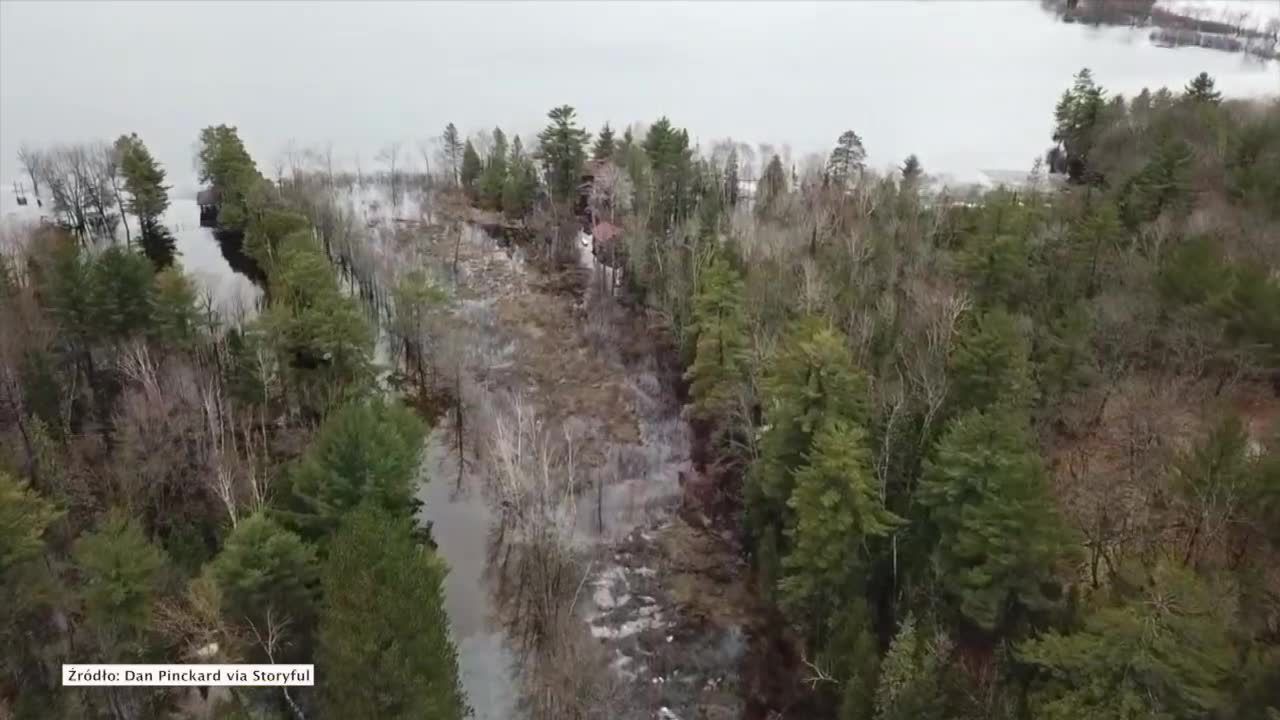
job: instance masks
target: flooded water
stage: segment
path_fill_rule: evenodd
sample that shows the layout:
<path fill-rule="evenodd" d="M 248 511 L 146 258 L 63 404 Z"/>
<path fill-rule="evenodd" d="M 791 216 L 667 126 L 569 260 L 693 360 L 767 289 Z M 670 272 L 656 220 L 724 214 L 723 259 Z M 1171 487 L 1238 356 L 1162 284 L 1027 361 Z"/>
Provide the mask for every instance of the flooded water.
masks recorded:
<path fill-rule="evenodd" d="M 202 307 L 210 307 L 225 323 L 234 324 L 251 318 L 256 314 L 263 291 L 252 280 L 232 267 L 212 230 L 199 226 L 199 209 L 195 202 L 195 189 L 170 192 L 170 206 L 162 221 L 175 240 L 176 262 L 192 280 Z M 28 191 L 28 205 L 18 206 L 13 192 L 0 193 L 0 229 L 17 229 L 30 224 L 56 221 L 48 204 L 40 207 Z M 127 219 L 136 236 L 136 218 L 131 216 Z M 124 230 L 122 226 L 118 231 L 119 242 L 124 243 Z"/>
<path fill-rule="evenodd" d="M 1230 95 L 1280 92 L 1280 65 L 1202 48 L 1154 48 L 1145 29 L 1095 28 L 1059 22 L 1036 2 L 841 2 L 837 3 L 546 3 L 314 3 L 301 13 L 296 3 L 0 3 L 0 175 L 5 193 L 19 174 L 15 155 L 20 144 L 111 138 L 136 131 L 166 166 L 175 185 L 193 184 L 193 146 L 201 127 L 222 122 L 236 125 L 265 174 L 272 176 L 290 140 L 299 148 L 332 145 L 335 160 L 348 167 L 386 168 L 376 157 L 382 147 L 399 140 L 401 167 L 424 167 L 419 145 L 452 121 L 466 134 L 496 125 L 526 137 L 539 130 L 549 107 L 570 103 L 592 131 L 607 121 L 621 125 L 666 114 L 706 148 L 719 137 L 790 147 L 794 156 L 828 151 L 841 131 L 852 128 L 862 136 L 873 166 L 885 166 L 917 152 L 927 170 L 965 174 L 988 168 L 1025 170 L 1048 144 L 1053 104 L 1079 67 L 1090 66 L 1105 88 L 1130 95 L 1145 86 L 1181 86 L 1203 69 Z M 1276 1 L 1232 2 L 1276 15 Z M 49 38 L 76 38 L 49 53 Z"/>

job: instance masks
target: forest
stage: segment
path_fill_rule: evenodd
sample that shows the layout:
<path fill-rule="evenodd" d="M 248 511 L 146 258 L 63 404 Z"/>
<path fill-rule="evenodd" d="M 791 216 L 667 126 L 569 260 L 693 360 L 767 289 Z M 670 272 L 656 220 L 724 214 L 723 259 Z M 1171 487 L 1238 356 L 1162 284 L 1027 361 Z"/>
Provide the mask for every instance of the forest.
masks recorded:
<path fill-rule="evenodd" d="M 5 233 L 0 254 L 0 718 L 461 718 L 471 713 L 441 588 L 448 570 L 421 515 L 424 447 L 435 429 L 455 438 L 510 435 L 470 403 L 489 364 L 449 322 L 458 307 L 462 226 L 482 226 L 528 254 L 531 263 L 579 287 L 598 276 L 620 336 L 640 323 L 672 366 L 693 438 L 693 470 L 677 513 L 729 538 L 750 596 L 747 644 L 734 690 L 745 718 L 1280 720 L 1280 101 L 1224 99 L 1204 72 L 1182 88 L 1112 94 L 1082 69 L 1051 109 L 1054 131 L 1024 184 L 978 191 L 940 189 L 914 154 L 884 172 L 869 166 L 862 137 L 849 129 L 826 155 L 794 159 L 780 149 L 725 140 L 701 148 L 670 119 L 589 133 L 570 106 L 554 107 L 537 137 L 445 127 L 420 173 L 404 171 L 401 148 L 390 145 L 380 172 L 340 170 L 320 151 L 266 178 L 233 126 L 207 126 L 197 138 L 199 178 L 218 193 L 216 236 L 251 260 L 265 297 L 251 318 L 222 318 L 197 292 L 162 220 L 170 201 L 165 173 L 140 138 L 23 150 L 22 166 L 59 221 Z M 540 719 L 625 717 L 602 684 L 564 675 L 595 662 L 589 648 L 562 643 L 591 563 L 574 544 L 551 539 L 559 512 L 542 493 L 561 466 L 505 456 L 513 445 L 473 441 L 505 475 L 499 521 L 525 545 L 512 565 L 532 595 L 519 601 L 526 715 Z M 315 662 L 315 688 L 62 688 L 61 663 Z M 380 260 L 333 197 L 368 186 L 419 198 L 421 229 L 397 234 L 395 259 Z M 404 262 L 437 241 L 446 247 L 436 268 Z M 585 236 L 603 273 L 590 277 L 578 261 Z"/>

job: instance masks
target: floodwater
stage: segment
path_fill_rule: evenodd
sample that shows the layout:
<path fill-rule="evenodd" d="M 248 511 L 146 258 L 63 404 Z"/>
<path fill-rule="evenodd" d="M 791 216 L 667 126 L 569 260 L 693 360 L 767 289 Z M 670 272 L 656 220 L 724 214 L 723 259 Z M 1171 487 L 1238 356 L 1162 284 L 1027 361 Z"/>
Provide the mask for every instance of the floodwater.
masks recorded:
<path fill-rule="evenodd" d="M 272 177 L 290 140 L 298 148 L 332 146 L 335 163 L 368 170 L 387 167 L 376 155 L 391 142 L 400 142 L 399 167 L 424 167 L 419 147 L 452 120 L 466 134 L 497 125 L 527 138 L 539 130 L 549 107 L 570 103 L 591 131 L 608 121 L 617 126 L 667 115 L 706 148 L 720 138 L 790 147 L 793 157 L 828 150 L 842 130 L 857 130 L 875 167 L 884 167 L 916 152 L 927 170 L 967 175 L 983 168 L 1025 170 L 1048 143 L 1054 102 L 1079 68 L 1089 65 L 1105 88 L 1130 95 L 1144 87 L 1181 86 L 1203 69 L 1231 96 L 1280 93 L 1280 64 L 1207 49 L 1154 47 L 1146 29 L 1096 28 L 1060 22 L 1036 2 L 889 2 L 844 3 L 307 3 L 104 3 L 0 3 L 0 180 L 5 193 L 20 173 L 15 157 L 19 144 L 112 138 L 137 131 L 167 168 L 174 185 L 193 184 L 193 147 L 201 127 L 223 122 L 237 126 L 264 173 Z M 1278 16 L 1276 1 L 1232 2 Z M 51 51 L 50 38 L 75 38 Z"/>
<path fill-rule="evenodd" d="M 175 240 L 176 263 L 192 281 L 201 307 L 209 307 L 225 324 L 233 325 L 256 316 L 262 292 L 250 279 L 233 268 L 225 255 L 212 230 L 199 226 L 199 209 L 195 202 L 195 189 L 170 190 L 170 205 L 162 221 Z M 28 204 L 20 207 L 13 192 L 0 192 L 0 232 L 17 232 L 27 225 L 56 221 L 48 200 L 42 208 L 28 189 Z M 136 218 L 129 216 L 130 229 L 137 235 Z M 118 228 L 119 242 L 124 242 L 124 230 Z"/>

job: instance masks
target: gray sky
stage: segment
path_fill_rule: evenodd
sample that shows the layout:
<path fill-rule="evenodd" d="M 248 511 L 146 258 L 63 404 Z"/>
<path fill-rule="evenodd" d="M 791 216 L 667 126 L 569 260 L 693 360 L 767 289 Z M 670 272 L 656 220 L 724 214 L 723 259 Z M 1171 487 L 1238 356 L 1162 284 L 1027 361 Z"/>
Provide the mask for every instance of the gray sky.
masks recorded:
<path fill-rule="evenodd" d="M 265 170 L 290 138 L 304 144 L 332 141 L 341 156 L 360 152 L 367 169 L 377 148 L 391 139 L 416 144 L 452 120 L 467 132 L 497 124 L 524 134 L 536 131 L 551 105 L 572 103 L 592 132 L 603 122 L 650 121 L 665 113 L 706 145 L 720 136 L 825 151 L 845 128 L 858 130 L 878 166 L 918 152 L 928 169 L 1023 168 L 1046 146 L 1052 105 L 1075 71 L 1088 64 L 1106 87 L 1131 92 L 1144 85 L 1181 84 L 1206 69 L 1228 93 L 1280 92 L 1280 69 L 1208 50 L 1153 48 L 1143 34 L 1060 24 L 1033 2 L 896 2 L 883 3 L 485 3 L 457 4 L 294 2 L 0 3 L 0 179 L 14 177 L 18 143 L 105 139 L 136 130 L 167 166 L 176 184 L 190 183 L 192 146 L 201 126 L 223 122 L 236 125 Z"/>

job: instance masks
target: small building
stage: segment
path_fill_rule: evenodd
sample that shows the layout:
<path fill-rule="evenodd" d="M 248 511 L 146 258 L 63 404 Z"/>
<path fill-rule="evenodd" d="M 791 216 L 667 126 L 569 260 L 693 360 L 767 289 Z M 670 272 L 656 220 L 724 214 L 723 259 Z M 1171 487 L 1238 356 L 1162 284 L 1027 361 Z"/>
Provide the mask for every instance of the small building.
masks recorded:
<path fill-rule="evenodd" d="M 621 264 L 625 257 L 625 247 L 620 246 L 623 240 L 623 228 L 607 221 L 600 221 L 593 226 L 591 231 L 592 243 L 592 252 L 601 263 L 611 267 Z"/>
<path fill-rule="evenodd" d="M 203 227 L 216 227 L 218 216 L 218 210 L 220 203 L 220 192 L 215 188 L 208 188 L 198 192 L 196 199 L 200 209 L 200 225 Z"/>

